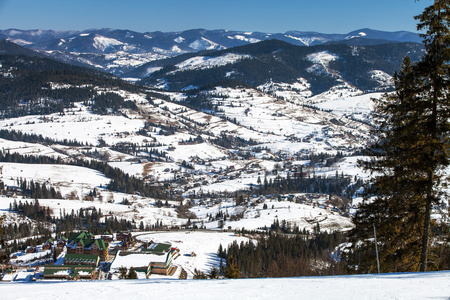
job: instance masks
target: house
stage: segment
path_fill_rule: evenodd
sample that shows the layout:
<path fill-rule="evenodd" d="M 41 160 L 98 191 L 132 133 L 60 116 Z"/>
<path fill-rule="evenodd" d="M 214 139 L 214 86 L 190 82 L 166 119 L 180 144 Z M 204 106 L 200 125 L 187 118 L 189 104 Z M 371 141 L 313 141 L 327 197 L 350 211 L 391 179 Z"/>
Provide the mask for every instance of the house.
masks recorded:
<path fill-rule="evenodd" d="M 96 278 L 95 268 L 93 266 L 83 265 L 44 265 L 44 279 L 65 279 L 69 280 L 88 279 L 92 280 Z"/>
<path fill-rule="evenodd" d="M 33 246 L 29 246 L 29 248 L 28 246 L 25 252 L 28 253 L 33 253 L 37 252 L 37 248 Z"/>
<path fill-rule="evenodd" d="M 96 239 L 92 234 L 84 232 L 79 233 L 74 233 L 68 238 L 68 242 L 66 247 L 67 249 L 67 254 L 76 254 L 81 255 L 79 254 L 90 255 L 98 255 L 101 261 L 105 261 L 107 257 L 109 248 L 109 244 L 102 239 Z"/>
<path fill-rule="evenodd" d="M 178 253 L 179 249 L 172 248 L 170 244 L 165 244 L 152 243 L 148 248 L 144 249 L 140 252 L 123 251 L 119 250 L 116 255 L 110 269 L 113 272 L 118 272 L 121 267 L 129 269 L 132 267 L 138 272 L 145 273 L 146 278 L 152 274 L 172 275 L 176 268 L 173 264 L 174 253 Z"/>
<path fill-rule="evenodd" d="M 56 247 L 59 248 L 64 248 L 62 247 L 66 246 L 67 242 L 67 238 L 63 236 L 58 240 Z"/>
<path fill-rule="evenodd" d="M 113 241 L 113 234 L 111 234 L 107 231 L 101 235 L 101 239 L 102 239 L 107 242 L 108 242 L 108 243 Z"/>
<path fill-rule="evenodd" d="M 53 239 L 50 238 L 43 244 L 42 249 L 45 250 L 51 250 L 53 247 L 54 243 Z"/>
<path fill-rule="evenodd" d="M 170 244 L 158 243 L 152 243 L 146 248 L 141 250 L 144 253 L 149 253 L 153 255 L 152 259 L 148 267 L 147 273 L 155 274 L 168 275 L 172 272 L 173 266 L 172 264 L 175 254 L 179 252 L 179 249 L 175 248 L 172 248 Z"/>
<path fill-rule="evenodd" d="M 64 257 L 64 265 L 89 265 L 94 267 L 98 267 L 100 260 L 100 256 L 96 255 L 75 254 L 66 254 Z"/>
<path fill-rule="evenodd" d="M 118 240 L 124 242 L 131 243 L 133 242 L 133 238 L 131 232 L 118 232 L 120 233 L 116 233 L 116 240 Z"/>

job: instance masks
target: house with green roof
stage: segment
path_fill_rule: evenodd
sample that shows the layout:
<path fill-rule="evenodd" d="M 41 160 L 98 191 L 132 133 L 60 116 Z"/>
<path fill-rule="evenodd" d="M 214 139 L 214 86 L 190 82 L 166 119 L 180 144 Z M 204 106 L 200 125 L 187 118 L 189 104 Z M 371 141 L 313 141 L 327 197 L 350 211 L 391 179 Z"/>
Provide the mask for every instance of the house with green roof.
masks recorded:
<path fill-rule="evenodd" d="M 42 249 L 44 250 L 48 250 L 53 248 L 54 244 L 54 242 L 52 238 L 50 238 L 43 244 Z"/>
<path fill-rule="evenodd" d="M 74 233 L 69 236 L 67 246 L 66 246 L 68 254 L 75 254 L 82 255 L 80 254 L 91 255 L 98 255 L 101 261 L 105 261 L 107 257 L 109 248 L 109 244 L 102 239 L 96 239 L 92 234 L 84 232 L 79 233 Z"/>
<path fill-rule="evenodd" d="M 76 242 L 80 240 L 89 239 L 93 239 L 95 238 L 93 234 L 88 232 L 72 232 L 67 239 L 67 242 L 70 243 L 74 241 L 76 241 Z"/>
<path fill-rule="evenodd" d="M 64 257 L 64 265 L 89 265 L 94 267 L 98 267 L 100 261 L 100 257 L 97 255 L 74 254 L 66 254 Z"/>

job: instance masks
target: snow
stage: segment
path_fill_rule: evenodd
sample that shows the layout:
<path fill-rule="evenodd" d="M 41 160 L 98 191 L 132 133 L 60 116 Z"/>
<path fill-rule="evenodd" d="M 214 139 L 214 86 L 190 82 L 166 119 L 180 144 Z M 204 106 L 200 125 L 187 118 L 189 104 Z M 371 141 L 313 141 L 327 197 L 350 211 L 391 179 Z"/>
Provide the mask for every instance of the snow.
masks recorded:
<path fill-rule="evenodd" d="M 50 286 L 48 282 L 25 283 L 0 283 L 3 294 L 15 299 L 61 299 L 62 295 L 66 298 L 79 298 L 81 291 L 89 291 L 89 296 L 95 299 L 121 300 L 132 295 L 133 299 L 147 299 L 150 292 L 152 298 L 161 299 L 275 299 L 282 297 L 288 299 L 332 299 L 336 300 L 369 299 L 396 299 L 400 300 L 421 299 L 447 299 L 450 294 L 450 271 L 441 272 L 367 275 L 319 277 L 248 279 L 220 280 L 192 280 L 188 281 L 168 279 L 146 280 L 132 280 L 59 282 Z"/>
<path fill-rule="evenodd" d="M 394 82 L 393 81 L 393 77 L 390 75 L 380 70 L 374 70 L 369 73 L 372 79 L 375 79 L 380 85 L 379 89 L 380 88 L 381 89 L 392 86 Z"/>
<path fill-rule="evenodd" d="M 112 46 L 123 45 L 123 43 L 115 39 L 105 37 L 101 36 L 97 36 L 94 38 L 94 42 L 93 46 L 97 49 L 103 51 L 108 48 Z"/>
<path fill-rule="evenodd" d="M 261 40 L 254 38 L 249 38 L 242 35 L 235 35 L 233 36 L 228 36 L 229 39 L 235 39 L 247 42 L 254 43 L 260 42 Z"/>
<path fill-rule="evenodd" d="M 0 163 L 0 166 L 3 167 L 2 174 L 0 177 L 7 185 L 13 186 L 17 185 L 16 179 L 17 180 L 21 178 L 29 182 L 32 180 L 35 182 L 50 184 L 60 191 L 63 196 L 75 190 L 80 195 L 81 190 L 85 189 L 85 193 L 98 186 L 108 184 L 110 180 L 97 171 L 91 169 L 67 165 L 24 164 L 16 163 Z"/>
<path fill-rule="evenodd" d="M 372 99 L 382 98 L 383 93 L 374 93 L 372 94 L 366 94 L 358 96 L 350 97 L 347 96 L 341 97 L 320 103 L 317 103 L 315 106 L 321 109 L 327 110 L 331 110 L 332 113 L 338 116 L 346 116 L 351 115 L 355 118 L 361 120 L 367 120 L 373 110 L 374 106 L 374 101 L 373 103 Z"/>
<path fill-rule="evenodd" d="M 17 153 L 22 155 L 37 156 L 44 156 L 56 158 L 60 157 L 61 159 L 67 158 L 67 155 L 62 154 L 57 152 L 51 148 L 40 144 L 6 140 L 0 138 L 0 149 L 3 149 L 12 153 Z"/>
<path fill-rule="evenodd" d="M 330 70 L 328 68 L 329 63 L 340 58 L 337 55 L 330 53 L 327 51 L 321 51 L 323 52 L 314 53 L 307 56 L 307 59 L 314 63 L 314 65 L 308 68 L 307 71 L 312 73 L 315 72 L 319 74 L 326 73 L 332 74 L 334 73 Z"/>
<path fill-rule="evenodd" d="M 192 274 L 195 268 L 196 269 L 206 272 L 210 270 L 211 267 L 220 267 L 220 258 L 218 258 L 217 253 L 220 244 L 224 248 L 226 248 L 235 241 L 239 243 L 248 241 L 248 238 L 236 236 L 231 232 L 212 232 L 190 231 L 181 231 L 177 232 L 161 232 L 145 234 L 139 234 L 135 237 L 140 240 L 149 242 L 152 241 L 156 243 L 168 243 L 180 250 L 179 255 L 173 262 L 174 265 L 183 267 L 188 273 L 188 278 L 192 278 Z M 195 256 L 191 255 L 194 251 Z"/>
<path fill-rule="evenodd" d="M 201 50 L 210 50 L 217 49 L 215 50 L 223 49 L 224 47 L 203 37 L 200 38 L 202 39 L 196 40 L 190 44 L 189 43 L 189 47 L 198 51 Z"/>
<path fill-rule="evenodd" d="M 220 66 L 223 66 L 227 64 L 235 63 L 239 60 L 251 57 L 248 55 L 242 55 L 233 53 L 229 53 L 223 56 L 215 57 L 207 57 L 199 56 L 191 58 L 180 63 L 176 65 L 177 68 L 183 70 L 187 70 L 202 69 Z"/>
<path fill-rule="evenodd" d="M 144 74 L 146 76 L 150 75 L 151 74 L 162 69 L 162 67 L 149 67 Z"/>
<path fill-rule="evenodd" d="M 119 141 L 119 140 L 131 142 L 136 135 L 134 133 L 144 126 L 144 120 L 140 119 L 130 119 L 123 116 L 101 116 L 93 114 L 84 106 L 79 103 L 75 103 L 75 108 L 70 110 L 66 110 L 66 114 L 63 117 L 56 113 L 49 115 L 44 118 L 33 116 L 28 116 L 12 119 L 0 120 L 0 127 L 31 133 L 58 140 L 61 139 L 76 140 L 80 142 L 86 142 L 93 145 L 97 144 L 100 138 L 104 139 L 108 144 L 113 140 Z"/>
<path fill-rule="evenodd" d="M 175 39 L 173 40 L 178 43 L 182 43 L 185 39 L 182 37 L 180 36 Z"/>
<path fill-rule="evenodd" d="M 309 46 L 309 42 L 306 40 L 300 37 L 296 37 L 291 35 L 286 35 L 286 37 L 299 41 L 304 44 L 304 45 Z"/>
<path fill-rule="evenodd" d="M 151 253 L 144 253 L 146 252 L 139 253 L 135 253 L 123 255 L 122 251 L 118 251 L 112 263 L 110 268 L 112 272 L 118 272 L 120 267 L 125 267 L 128 269 L 132 267 L 136 268 L 137 267 L 147 267 L 152 262 L 165 262 L 167 255 L 159 255 Z"/>

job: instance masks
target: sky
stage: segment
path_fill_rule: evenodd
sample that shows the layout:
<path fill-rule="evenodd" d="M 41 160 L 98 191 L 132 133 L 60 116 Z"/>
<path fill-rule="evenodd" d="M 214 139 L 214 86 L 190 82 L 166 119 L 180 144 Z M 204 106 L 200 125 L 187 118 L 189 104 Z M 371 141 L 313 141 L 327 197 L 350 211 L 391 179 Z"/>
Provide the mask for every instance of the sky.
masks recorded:
<path fill-rule="evenodd" d="M 375 1 L 359 0 L 0 0 L 0 29 L 23 29 L 82 30 L 97 28 L 125 29 L 141 32 L 151 32 L 155 31 L 172 32 L 201 28 L 208 29 L 225 29 L 243 31 L 257 31 L 271 33 L 283 33 L 290 30 L 313 31 L 324 33 L 347 33 L 354 30 L 365 28 L 388 31 L 406 30 L 415 32 L 417 22 L 412 18 L 422 12 L 425 7 L 431 5 L 432 0 L 379 0 Z"/>

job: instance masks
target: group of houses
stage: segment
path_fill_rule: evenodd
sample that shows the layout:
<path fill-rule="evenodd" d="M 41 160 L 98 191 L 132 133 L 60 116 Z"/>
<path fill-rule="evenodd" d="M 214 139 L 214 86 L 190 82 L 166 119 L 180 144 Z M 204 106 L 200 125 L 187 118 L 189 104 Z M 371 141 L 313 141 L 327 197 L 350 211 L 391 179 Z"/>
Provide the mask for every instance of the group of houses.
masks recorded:
<path fill-rule="evenodd" d="M 173 260 L 179 252 L 178 248 L 173 248 L 170 244 L 154 243 L 144 243 L 138 247 L 135 247 L 135 242 L 130 232 L 122 232 L 114 234 L 105 233 L 100 238 L 96 238 L 91 233 L 83 232 L 73 233 L 66 239 L 66 251 L 62 264 L 44 265 L 44 279 L 64 279 L 68 280 L 87 279 L 94 280 L 102 277 L 102 271 L 109 271 L 109 278 L 112 274 L 119 273 L 121 268 L 131 269 L 132 268 L 147 278 L 152 274 L 167 275 L 172 275 L 176 269 L 173 265 Z M 99 268 L 100 264 L 107 261 L 111 262 L 109 270 L 103 268 Z M 55 242 L 49 240 L 46 244 L 50 245 Z M 110 245 L 116 245 L 111 248 Z"/>
<path fill-rule="evenodd" d="M 27 248 L 22 255 L 44 253 L 53 254 L 55 258 L 54 263 L 39 266 L 35 268 L 14 268 L 14 266 L 5 273 L 0 275 L 3 280 L 17 281 L 13 278 L 21 278 L 26 274 L 26 278 L 56 280 L 91 280 L 105 278 L 119 278 L 124 269 L 129 270 L 133 268 L 137 273 L 139 278 L 148 278 L 153 274 L 173 276 L 177 268 L 172 262 L 180 255 L 178 249 L 167 243 L 160 243 L 140 241 L 136 241 L 131 232 L 121 232 L 113 234 L 106 232 L 99 237 L 87 232 L 71 233 L 68 237 L 62 237 L 56 240 L 50 238 L 41 246 Z M 62 253 L 57 260 L 58 253 Z M 10 257 L 21 256 L 17 254 Z"/>
<path fill-rule="evenodd" d="M 99 275 L 98 265 L 101 261 L 105 262 L 108 256 L 109 244 L 102 239 L 96 239 L 91 233 L 83 232 L 78 233 L 73 233 L 67 238 L 66 253 L 64 257 L 64 261 L 62 265 L 44 265 L 44 279 L 67 279 L 71 280 L 84 279 L 96 279 Z M 51 243 L 51 241 L 47 241 L 47 243 Z"/>

